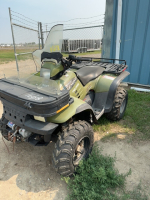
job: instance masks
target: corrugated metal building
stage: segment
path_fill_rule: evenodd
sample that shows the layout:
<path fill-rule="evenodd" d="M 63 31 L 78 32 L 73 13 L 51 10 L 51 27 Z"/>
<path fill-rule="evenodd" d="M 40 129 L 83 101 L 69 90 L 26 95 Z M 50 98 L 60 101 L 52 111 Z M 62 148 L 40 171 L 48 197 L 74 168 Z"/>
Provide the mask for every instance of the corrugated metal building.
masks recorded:
<path fill-rule="evenodd" d="M 116 58 L 125 59 L 127 62 L 128 67 L 129 65 L 128 71 L 132 74 L 125 80 L 128 82 L 137 84 L 150 85 L 150 0 L 106 0 L 106 7 L 104 31 L 103 44 L 102 57 Z"/>

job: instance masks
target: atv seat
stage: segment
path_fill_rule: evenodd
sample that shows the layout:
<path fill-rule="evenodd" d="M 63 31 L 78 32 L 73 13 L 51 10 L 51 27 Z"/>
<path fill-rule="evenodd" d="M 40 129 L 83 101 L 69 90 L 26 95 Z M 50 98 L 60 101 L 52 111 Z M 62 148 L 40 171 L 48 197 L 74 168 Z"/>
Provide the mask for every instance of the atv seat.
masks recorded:
<path fill-rule="evenodd" d="M 80 69 L 75 72 L 77 76 L 81 82 L 84 86 L 89 82 L 95 79 L 100 75 L 102 74 L 105 69 L 106 68 L 104 68 L 97 66 L 86 66 Z"/>

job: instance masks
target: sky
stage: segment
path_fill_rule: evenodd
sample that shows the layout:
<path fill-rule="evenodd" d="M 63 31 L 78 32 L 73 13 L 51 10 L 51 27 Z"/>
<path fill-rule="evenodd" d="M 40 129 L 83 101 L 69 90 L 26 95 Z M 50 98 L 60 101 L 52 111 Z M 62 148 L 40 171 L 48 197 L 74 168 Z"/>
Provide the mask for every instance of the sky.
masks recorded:
<path fill-rule="evenodd" d="M 12 43 L 12 38 L 10 22 L 9 15 L 8 7 L 10 7 L 12 11 L 14 11 L 23 15 L 31 19 L 45 23 L 48 23 L 57 22 L 52 24 L 62 23 L 65 21 L 72 20 L 71 21 L 67 22 L 64 22 L 66 28 L 70 28 L 75 24 L 74 26 L 78 26 L 79 23 L 83 23 L 80 26 L 86 25 L 87 26 L 99 24 L 103 22 L 103 18 L 104 18 L 103 14 L 105 13 L 105 1 L 107 0 L 78 0 L 74 1 L 68 0 L 38 0 L 0 0 L 0 44 L 3 43 L 8 43 L 6 44 Z M 77 18 L 87 18 L 85 19 L 79 19 L 73 20 L 70 19 L 74 19 Z M 18 37 L 21 36 L 22 33 L 18 32 Z M 47 25 L 48 29 L 49 29 L 51 25 Z M 35 26 L 35 24 L 32 25 Z"/>

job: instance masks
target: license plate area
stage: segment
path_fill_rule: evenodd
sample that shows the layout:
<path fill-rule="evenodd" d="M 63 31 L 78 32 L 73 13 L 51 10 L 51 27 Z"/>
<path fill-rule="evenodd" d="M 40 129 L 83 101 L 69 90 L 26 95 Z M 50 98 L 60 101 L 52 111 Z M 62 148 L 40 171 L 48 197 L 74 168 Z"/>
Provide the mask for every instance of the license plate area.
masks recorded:
<path fill-rule="evenodd" d="M 13 129 L 14 123 L 9 121 L 7 124 L 7 125 L 9 128 Z"/>

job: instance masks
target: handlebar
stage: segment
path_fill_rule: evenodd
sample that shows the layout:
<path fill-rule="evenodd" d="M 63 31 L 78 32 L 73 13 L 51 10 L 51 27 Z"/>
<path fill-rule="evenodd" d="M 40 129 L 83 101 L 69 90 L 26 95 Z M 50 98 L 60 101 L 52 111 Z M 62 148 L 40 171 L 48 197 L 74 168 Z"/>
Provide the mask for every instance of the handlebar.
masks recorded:
<path fill-rule="evenodd" d="M 68 55 L 70 56 L 65 59 L 63 57 L 61 60 L 64 67 L 64 70 L 66 70 L 71 66 L 73 61 L 77 63 L 80 63 L 82 61 L 92 61 L 92 58 L 89 58 L 77 57 L 73 55 Z"/>
<path fill-rule="evenodd" d="M 92 61 L 92 58 L 87 58 L 83 57 L 85 58 L 81 57 L 77 57 L 73 55 L 69 55 L 69 57 L 67 59 L 71 61 L 77 62 L 86 61 Z"/>

